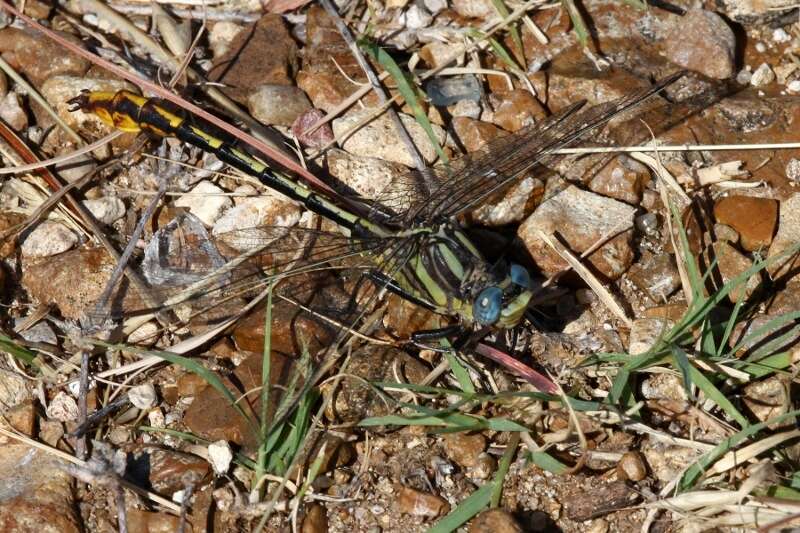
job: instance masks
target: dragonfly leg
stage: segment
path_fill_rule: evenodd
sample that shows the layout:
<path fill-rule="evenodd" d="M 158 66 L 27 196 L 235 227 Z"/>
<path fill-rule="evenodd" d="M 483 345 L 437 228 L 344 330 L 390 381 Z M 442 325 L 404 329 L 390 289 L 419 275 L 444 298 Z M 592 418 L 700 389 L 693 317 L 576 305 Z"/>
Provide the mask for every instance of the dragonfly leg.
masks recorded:
<path fill-rule="evenodd" d="M 455 335 L 462 335 L 464 331 L 463 325 L 457 324 L 440 328 L 418 331 L 411 334 L 411 344 L 417 347 L 438 352 L 444 352 L 452 350 L 452 348 L 445 348 L 441 346 L 432 346 L 430 342 L 442 339 L 449 338 Z"/>

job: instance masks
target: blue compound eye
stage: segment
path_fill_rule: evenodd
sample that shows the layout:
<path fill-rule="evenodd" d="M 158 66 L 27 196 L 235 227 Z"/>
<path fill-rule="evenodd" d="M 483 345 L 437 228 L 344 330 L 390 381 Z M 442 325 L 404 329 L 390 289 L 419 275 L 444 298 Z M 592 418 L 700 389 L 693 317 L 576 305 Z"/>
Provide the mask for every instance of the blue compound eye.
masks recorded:
<path fill-rule="evenodd" d="M 512 264 L 510 268 L 510 277 L 513 284 L 520 286 L 526 289 L 530 288 L 530 279 L 528 271 L 520 265 L 516 264 Z"/>
<path fill-rule="evenodd" d="M 473 305 L 473 315 L 476 321 L 482 325 L 490 325 L 495 323 L 500 317 L 501 311 L 503 292 L 499 287 L 492 286 L 485 289 L 479 294 Z"/>

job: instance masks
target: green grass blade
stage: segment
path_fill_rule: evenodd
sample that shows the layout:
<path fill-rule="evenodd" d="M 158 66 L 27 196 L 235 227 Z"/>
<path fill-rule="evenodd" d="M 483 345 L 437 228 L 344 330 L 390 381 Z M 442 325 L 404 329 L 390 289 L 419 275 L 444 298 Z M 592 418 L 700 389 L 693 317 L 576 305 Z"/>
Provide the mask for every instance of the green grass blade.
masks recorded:
<path fill-rule="evenodd" d="M 271 387 L 271 334 L 272 312 L 272 300 L 274 281 L 270 281 L 265 311 L 264 332 L 264 341 L 262 353 L 262 368 L 260 402 L 260 412 L 259 419 L 260 427 L 257 457 L 257 469 L 253 477 L 254 483 L 259 483 L 267 471 L 268 453 L 267 446 L 270 426 L 268 418 Z M 262 484 L 260 491 L 262 496 L 266 486 Z"/>
<path fill-rule="evenodd" d="M 469 372 L 467 370 L 458 359 L 453 351 L 447 351 L 445 354 L 449 365 L 452 372 L 458 381 L 462 391 L 469 394 L 474 394 L 476 391 L 469 376 Z"/>
<path fill-rule="evenodd" d="M 530 452 L 529 457 L 531 461 L 540 468 L 551 473 L 560 475 L 564 473 L 569 469 L 566 465 L 556 459 L 546 452 L 542 451 L 533 451 L 535 452 Z"/>
<path fill-rule="evenodd" d="M 493 485 L 494 485 L 492 495 L 490 502 L 490 506 L 494 508 L 499 506 L 502 495 L 503 482 L 508 472 L 511 463 L 517 451 L 520 439 L 520 434 L 514 431 L 511 435 L 502 457 L 498 464 L 498 468 L 494 478 Z"/>
<path fill-rule="evenodd" d="M 692 365 L 688 365 L 692 380 L 703 393 L 706 397 L 710 399 L 731 417 L 739 423 L 741 427 L 748 427 L 750 424 L 746 417 L 740 413 L 733 404 L 705 375 Z"/>
<path fill-rule="evenodd" d="M 515 21 L 508 28 L 510 34 L 519 54 L 518 56 L 519 62 L 524 64 L 525 61 L 524 56 L 524 49 L 521 37 Z M 499 15 L 504 19 L 508 18 L 510 14 L 507 8 L 502 0 L 492 0 L 492 4 Z"/>
<path fill-rule="evenodd" d="M 579 42 L 584 47 L 588 47 L 588 38 L 589 34 L 586 23 L 585 23 L 581 14 L 573 0 L 561 0 L 563 5 L 570 17 L 575 32 Z"/>
<path fill-rule="evenodd" d="M 449 161 L 433 131 L 431 124 L 417 97 L 417 93 L 415 87 L 410 84 L 405 74 L 390 55 L 378 45 L 371 41 L 362 38 L 359 42 L 359 46 L 384 68 L 394 80 L 400 93 L 411 108 L 416 120 L 426 133 L 442 164 L 448 165 Z"/>
<path fill-rule="evenodd" d="M 36 353 L 16 343 L 13 339 L 2 334 L 0 334 L 0 352 L 4 352 L 28 365 L 36 367 L 38 366 L 37 357 Z"/>
<path fill-rule="evenodd" d="M 460 526 L 475 516 L 488 506 L 490 502 L 494 488 L 492 483 L 487 483 L 461 502 L 454 510 L 429 529 L 427 533 L 449 533 L 456 530 Z"/>
<path fill-rule="evenodd" d="M 692 367 L 684 350 L 678 346 L 674 345 L 671 348 L 673 359 L 677 368 L 681 371 L 684 389 L 688 398 L 692 398 L 691 388 L 692 380 L 692 373 L 691 371 Z"/>
<path fill-rule="evenodd" d="M 747 426 L 737 433 L 723 440 L 720 444 L 697 460 L 698 461 L 686 470 L 677 486 L 678 492 L 684 492 L 692 488 L 700 478 L 705 470 L 725 454 L 729 451 L 735 448 L 751 436 L 765 429 L 771 424 L 777 423 L 794 418 L 800 415 L 800 410 L 794 410 L 760 423 Z"/>

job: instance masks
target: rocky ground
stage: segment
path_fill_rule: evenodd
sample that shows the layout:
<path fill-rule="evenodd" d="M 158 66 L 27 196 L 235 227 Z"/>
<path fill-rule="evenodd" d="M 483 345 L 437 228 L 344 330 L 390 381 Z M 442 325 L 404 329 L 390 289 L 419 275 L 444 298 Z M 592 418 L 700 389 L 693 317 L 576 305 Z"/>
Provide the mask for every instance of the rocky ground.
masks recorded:
<path fill-rule="evenodd" d="M 331 5 L 303 0 L 178 2 L 166 10 L 145 2 L 31 1 L 19 5 L 29 20 L 2 6 L 0 100 L 3 163 L 6 169 L 71 154 L 113 131 L 93 114 L 69 111 L 68 101 L 83 91 L 136 90 L 136 85 L 69 47 L 69 43 L 183 96 L 263 137 L 287 158 L 301 153 L 309 174 L 400 210 L 413 203 L 412 170 L 452 160 L 488 162 L 507 145 L 525 161 L 534 156 L 522 135 L 581 98 L 593 105 L 613 101 L 678 71 L 687 73 L 657 96 L 582 140 L 581 147 L 637 147 L 656 140 L 661 148 L 551 157 L 521 172 L 514 186 L 459 218 L 487 257 L 512 259 L 528 268 L 539 288 L 532 322 L 518 329 L 515 343 L 499 334 L 484 341 L 506 352 L 488 359 L 472 349 L 455 358 L 405 343 L 413 332 L 447 325 L 447 320 L 392 295 L 360 299 L 362 319 L 355 323 L 343 309 L 362 284 L 338 270 L 306 273 L 286 281 L 268 308 L 251 281 L 264 264 L 295 263 L 297 248 L 271 248 L 272 255 L 227 278 L 238 287 L 137 321 L 136 312 L 148 305 L 131 274 L 109 300 L 104 293 L 123 249 L 133 241 L 132 269 L 143 271 L 158 304 L 202 273 L 249 249 L 256 237 L 290 227 L 337 230 L 217 159 L 173 138 L 163 142 L 130 131 L 47 169 L 0 173 L 0 354 L 0 528 L 4 531 L 367 531 L 732 531 L 797 527 L 800 450 L 795 420 L 800 298 L 796 258 L 800 223 L 800 144 L 800 93 L 800 17 L 789 0 L 654 3 L 591 1 L 392 0 Z M 295 391 L 352 323 L 359 326 L 322 382 L 302 399 L 300 413 L 268 438 L 253 427 Z M 161 235 L 170 235 L 169 273 L 150 264 Z M 67 45 L 32 28 L 32 18 L 67 40 Z M 100 313 L 109 320 L 99 335 L 85 326 Z M 269 379 L 263 378 L 266 327 L 270 330 Z M 78 431 L 90 413 L 109 407 L 85 432 Z M 382 92 L 372 89 L 364 67 L 382 77 Z M 261 404 L 262 379 L 270 383 L 269 409 Z M 333 233 L 324 242 L 347 240 Z"/>

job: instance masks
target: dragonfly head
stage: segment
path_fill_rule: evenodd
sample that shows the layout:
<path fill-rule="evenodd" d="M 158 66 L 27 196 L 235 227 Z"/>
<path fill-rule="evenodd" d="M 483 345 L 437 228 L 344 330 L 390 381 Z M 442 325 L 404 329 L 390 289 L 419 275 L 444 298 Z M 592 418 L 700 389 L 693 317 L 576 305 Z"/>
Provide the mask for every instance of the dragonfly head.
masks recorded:
<path fill-rule="evenodd" d="M 505 278 L 498 284 L 489 286 L 481 290 L 473 301 L 472 310 L 474 321 L 483 326 L 493 325 L 503 328 L 511 328 L 517 325 L 524 314 L 532 295 L 530 287 L 530 280 L 527 270 L 516 264 L 512 264 Z"/>

